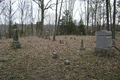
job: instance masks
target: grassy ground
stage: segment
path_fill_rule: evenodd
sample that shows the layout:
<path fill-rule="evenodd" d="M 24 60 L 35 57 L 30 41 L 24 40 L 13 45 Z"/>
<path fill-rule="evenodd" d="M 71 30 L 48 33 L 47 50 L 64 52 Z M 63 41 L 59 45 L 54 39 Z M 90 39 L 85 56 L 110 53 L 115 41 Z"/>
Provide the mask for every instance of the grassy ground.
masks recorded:
<path fill-rule="evenodd" d="M 101 57 L 97 55 L 93 54 L 94 50 L 94 48 L 96 45 L 96 37 L 94 36 L 57 36 L 55 41 L 50 40 L 41 38 L 33 37 L 20 38 L 19 40 L 21 44 L 22 49 L 13 49 L 13 47 L 11 45 L 12 39 L 4 39 L 0 40 L 0 79 L 3 80 L 120 80 L 120 54 L 116 49 L 115 51 L 116 55 L 113 57 Z M 85 51 L 80 51 L 81 41 L 82 38 L 84 41 L 84 43 Z M 120 37 L 118 36 L 116 40 L 116 45 L 120 50 Z M 55 52 L 58 54 L 58 58 L 57 59 L 53 59 L 52 57 L 52 53 Z M 64 65 L 64 60 L 66 60 L 66 59 L 70 61 L 70 65 Z M 62 40 L 62 42 L 60 45 L 60 40 Z"/>

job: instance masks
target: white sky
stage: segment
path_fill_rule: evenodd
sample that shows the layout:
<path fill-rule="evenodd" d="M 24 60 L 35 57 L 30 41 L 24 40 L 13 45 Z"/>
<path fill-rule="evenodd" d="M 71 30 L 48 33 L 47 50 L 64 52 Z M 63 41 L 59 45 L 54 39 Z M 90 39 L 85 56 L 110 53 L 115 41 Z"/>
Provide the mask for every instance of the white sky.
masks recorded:
<path fill-rule="evenodd" d="M 44 23 L 47 24 L 49 23 L 49 20 L 51 24 L 54 24 L 55 18 L 55 7 L 54 5 L 53 10 L 51 9 L 46 10 L 45 13 L 45 19 Z M 12 0 L 12 2 L 16 1 L 12 8 L 13 8 L 14 11 L 18 9 L 18 10 L 14 16 L 16 19 L 15 18 L 14 22 L 19 23 L 20 21 L 20 16 L 21 14 L 19 10 L 20 10 L 18 7 L 18 0 Z M 80 1 L 76 0 L 74 12 L 73 16 L 74 15 L 73 19 L 78 21 L 79 19 L 80 21 L 80 12 L 79 8 L 80 4 Z M 34 1 L 33 3 L 33 12 L 34 16 L 33 14 L 34 18 L 34 23 L 38 20 L 38 16 L 37 18 L 38 14 L 38 6 Z M 6 4 L 9 4 L 9 0 L 5 0 Z M 52 0 L 51 4 L 52 3 L 56 3 L 56 0 Z M 46 2 L 44 2 L 46 5 L 49 0 L 44 0 Z M 0 3 L 1 6 L 0 7 L 1 10 L 0 11 L 1 13 L 2 7 L 2 3 Z M 58 16 L 59 14 L 59 8 L 60 4 L 59 3 L 58 10 Z M 0 17 L 4 18 L 3 15 L 0 15 Z M 63 6 L 65 6 L 64 3 Z M 81 7 L 83 6 L 82 4 Z M 83 9 L 82 7 L 81 9 Z M 4 24 L 4 21 L 3 22 Z"/>
<path fill-rule="evenodd" d="M 73 20 L 77 20 L 78 23 L 80 19 L 81 18 L 81 16 L 85 23 L 85 12 L 84 1 L 78 0 L 76 0 L 76 1 L 73 14 Z M 45 12 L 45 16 L 44 23 L 47 24 L 50 22 L 50 24 L 54 24 L 55 20 L 55 7 L 54 5 L 53 10 L 51 9 L 46 10 Z M 34 1 L 33 3 L 33 10 L 34 22 L 35 24 L 37 20 L 38 21 L 38 6 Z M 20 23 L 20 15 L 21 15 L 19 10 L 18 10 L 16 14 L 14 16 L 15 19 L 14 22 Z M 18 5 L 17 1 L 19 0 L 13 0 L 11 1 L 15 1 L 17 2 L 13 5 L 13 10 L 19 9 L 18 6 Z M 0 15 L 0 20 L 2 18 L 3 19 L 4 18 L 3 15 Z M 45 5 L 49 0 L 44 0 L 45 2 L 44 1 Z M 52 3 L 56 3 L 56 0 L 52 0 Z M 58 10 L 58 16 L 59 14 L 59 8 L 60 4 L 59 3 Z M 6 4 L 9 0 L 5 0 Z M 113 0 L 109 0 L 111 1 L 112 4 L 113 2 Z M 65 6 L 65 4 L 62 5 Z M 41 17 L 41 13 L 40 16 L 39 17 Z M 2 21 L 3 23 L 5 22 L 3 21 Z M 65 10 L 64 7 L 63 9 Z M 28 23 L 30 22 L 29 20 Z M 31 0 L 27 0 L 29 1 Z M 58 0 L 60 1 L 62 0 Z M 1 5 L 1 2 L 0 4 Z M 1 10 L 1 7 L 0 8 Z"/>

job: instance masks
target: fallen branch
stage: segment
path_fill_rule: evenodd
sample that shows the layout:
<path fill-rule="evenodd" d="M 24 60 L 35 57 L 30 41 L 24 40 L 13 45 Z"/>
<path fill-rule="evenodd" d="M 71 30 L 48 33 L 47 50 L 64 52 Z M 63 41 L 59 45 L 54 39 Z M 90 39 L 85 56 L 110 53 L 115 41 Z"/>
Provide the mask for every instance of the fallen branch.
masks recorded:
<path fill-rule="evenodd" d="M 120 49 L 115 46 L 112 46 L 119 51 L 120 53 Z"/>

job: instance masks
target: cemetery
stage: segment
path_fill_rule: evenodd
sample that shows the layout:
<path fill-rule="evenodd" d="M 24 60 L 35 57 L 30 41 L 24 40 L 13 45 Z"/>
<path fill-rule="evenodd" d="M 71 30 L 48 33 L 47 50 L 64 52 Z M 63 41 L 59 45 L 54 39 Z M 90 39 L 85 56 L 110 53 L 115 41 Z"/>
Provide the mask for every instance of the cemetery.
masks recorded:
<path fill-rule="evenodd" d="M 56 41 L 54 41 L 47 39 L 35 37 L 24 37 L 17 39 L 1 39 L 0 42 L 0 78 L 6 80 L 20 80 L 22 79 L 27 80 L 31 80 L 36 79 L 41 80 L 45 79 L 46 80 L 55 80 L 53 79 L 60 80 L 64 80 L 68 79 L 73 80 L 82 79 L 80 80 L 89 79 L 113 79 L 115 80 L 119 78 L 120 74 L 120 54 L 118 50 L 114 49 L 114 55 L 110 56 L 101 56 L 99 50 L 98 49 L 98 53 L 95 53 L 95 49 L 97 46 L 97 49 L 101 47 L 98 46 L 102 46 L 106 48 L 105 43 L 102 45 L 96 45 L 96 39 L 98 39 L 97 36 L 80 36 L 71 35 L 67 36 L 58 36 L 56 37 Z M 20 45 L 21 43 L 21 48 L 14 47 L 11 43 L 12 41 L 14 44 L 14 40 L 19 41 Z M 120 36 L 117 36 L 116 42 L 116 46 L 119 47 L 120 43 Z M 61 45 L 60 40 L 64 41 Z M 109 46 L 111 47 L 111 43 L 110 45 L 106 45 Z M 52 36 L 49 37 L 52 38 Z"/>
<path fill-rule="evenodd" d="M 0 0 L 0 80 L 120 80 L 120 0 Z"/>

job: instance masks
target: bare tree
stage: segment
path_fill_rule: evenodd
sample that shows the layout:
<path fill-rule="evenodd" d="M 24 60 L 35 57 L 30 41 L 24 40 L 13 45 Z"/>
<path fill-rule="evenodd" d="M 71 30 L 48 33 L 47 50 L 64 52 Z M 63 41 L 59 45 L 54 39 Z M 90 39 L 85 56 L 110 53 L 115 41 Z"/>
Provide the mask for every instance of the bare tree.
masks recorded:
<path fill-rule="evenodd" d="M 52 5 L 54 5 L 49 3 L 53 0 L 49 0 L 47 4 L 45 6 L 44 4 L 44 0 L 32 0 L 38 4 L 39 8 L 41 8 L 41 24 L 40 29 L 41 27 L 40 33 L 38 37 L 41 37 L 43 35 L 43 31 L 44 21 L 44 11 L 50 8 L 52 8 Z"/>
<path fill-rule="evenodd" d="M 110 21 L 110 31 L 112 31 L 112 9 L 110 1 L 109 4 L 109 9 Z"/>
<path fill-rule="evenodd" d="M 32 18 L 31 14 L 30 5 L 29 7 L 30 3 L 31 2 L 26 1 L 26 6 L 24 12 L 24 20 L 23 18 L 25 26 L 24 28 L 25 32 L 24 30 L 24 36 L 28 36 L 29 34 L 29 31 L 27 29 L 28 26 L 27 26 L 30 21 L 31 24 L 31 16 Z M 28 3 L 28 4 L 27 5 L 27 3 Z M 28 35 L 27 34 L 28 32 Z"/>
<path fill-rule="evenodd" d="M 57 10 L 58 4 L 58 0 L 56 0 L 56 8 L 55 15 L 56 13 L 55 18 L 56 16 L 55 21 L 55 29 L 53 37 L 53 41 L 57 40 L 55 38 L 56 34 L 57 22 Z"/>
<path fill-rule="evenodd" d="M 60 20 L 62 7 L 63 1 L 64 0 L 61 0 L 61 4 L 59 12 L 58 22 L 58 26 L 57 31 L 58 32 Z"/>
<path fill-rule="evenodd" d="M 93 25 L 94 17 L 94 10 L 92 0 L 90 3 L 90 15 L 92 18 L 92 25 L 91 29 L 93 32 L 93 27 L 94 23 Z"/>
<path fill-rule="evenodd" d="M 5 10 L 4 11 L 5 14 L 8 19 L 9 23 L 9 38 L 13 37 L 12 36 L 12 27 L 13 21 L 13 17 L 17 10 L 13 11 L 12 5 L 13 6 L 15 2 L 16 1 L 12 2 L 11 0 L 9 0 L 9 4 L 7 4 L 7 6 Z M 8 15 L 7 13 L 8 10 Z"/>
<path fill-rule="evenodd" d="M 24 24 L 24 18 L 25 20 L 24 15 L 26 13 L 24 13 L 27 5 L 26 0 L 19 0 L 18 7 L 20 8 L 21 16 L 21 26 L 22 24 L 21 36 L 23 36 L 23 32 L 24 32 L 23 28 Z"/>
<path fill-rule="evenodd" d="M 33 5 L 31 0 L 31 31 L 33 37 Z"/>
<path fill-rule="evenodd" d="M 103 2 L 104 4 L 104 0 L 91 0 L 90 3 L 91 7 L 90 8 L 90 13 L 92 17 L 92 25 L 94 20 L 94 23 L 95 27 L 98 27 L 97 24 L 98 22 L 99 27 L 98 29 L 100 30 L 101 28 L 101 23 L 102 21 L 101 22 L 102 18 L 103 13 L 102 15 L 102 8 L 104 10 L 102 7 Z M 104 8 L 104 5 L 103 6 Z M 103 18 L 103 20 L 104 20 L 104 19 Z M 92 29 L 93 29 L 93 28 L 92 27 Z M 97 29 L 98 28 L 96 28 L 96 29 Z"/>
<path fill-rule="evenodd" d="M 71 17 L 73 17 L 73 13 L 74 7 L 76 0 L 69 0 L 69 7 L 68 8 L 70 12 Z"/>
<path fill-rule="evenodd" d="M 105 3 L 103 1 L 103 22 L 102 31 L 104 29 L 105 25 L 105 20 L 104 22 L 105 18 Z"/>

